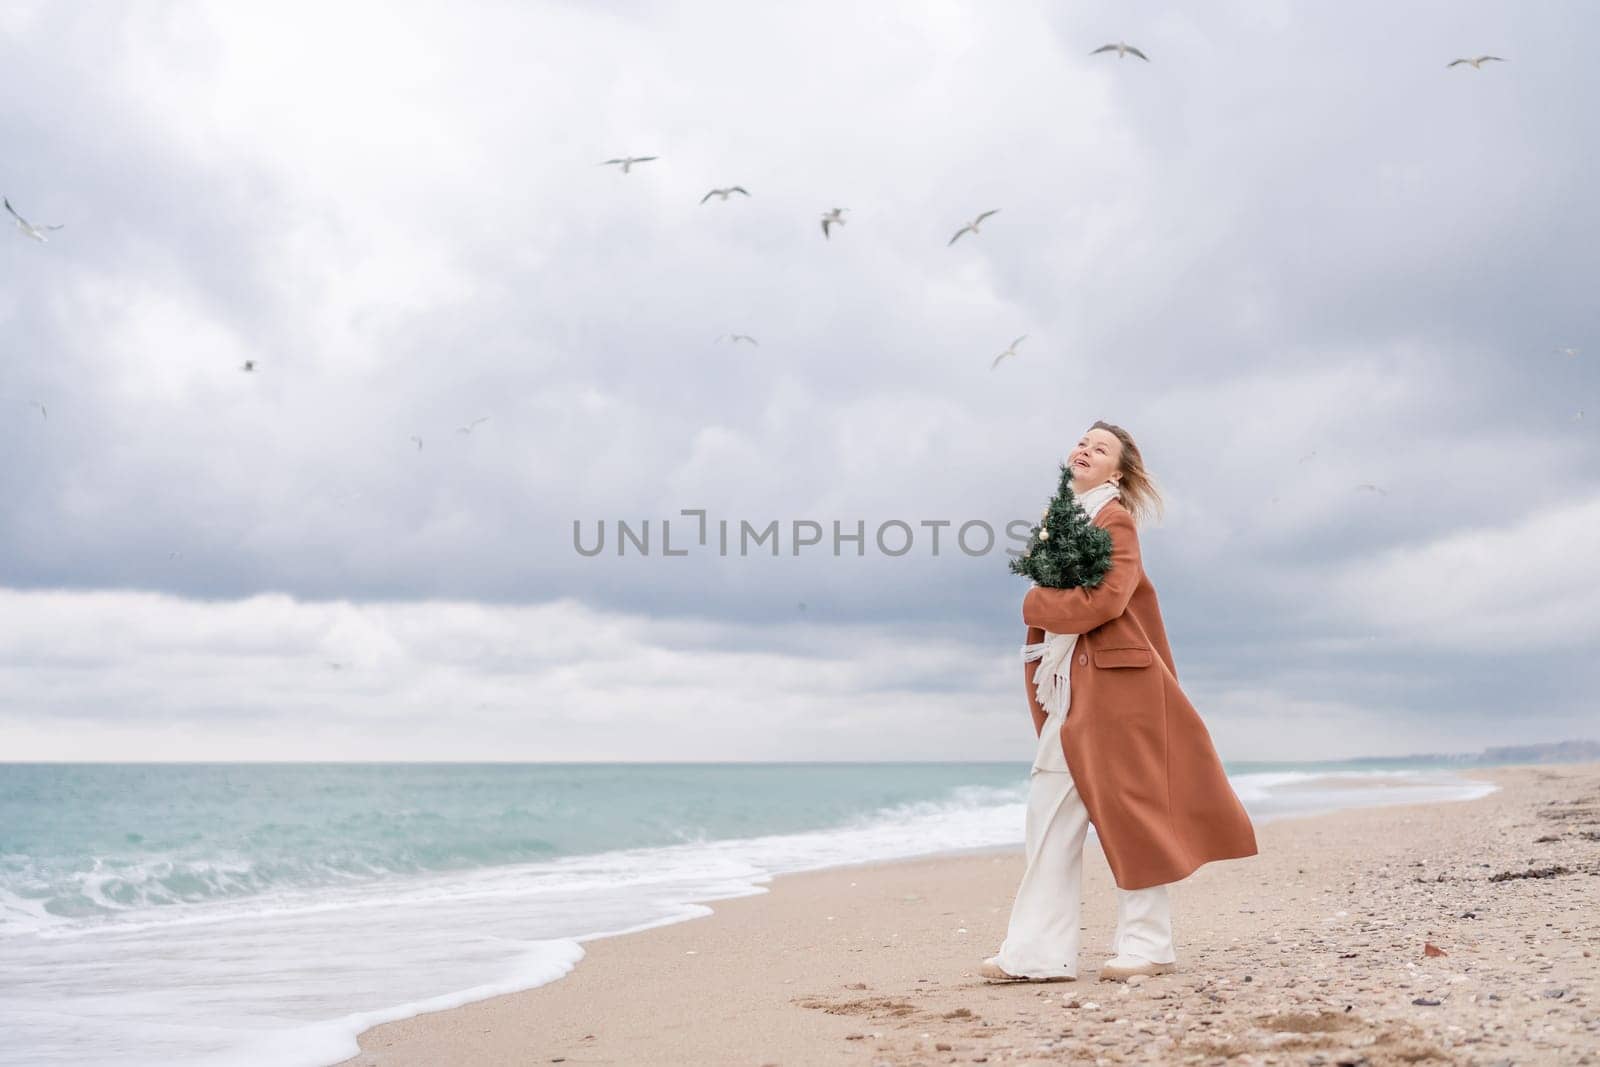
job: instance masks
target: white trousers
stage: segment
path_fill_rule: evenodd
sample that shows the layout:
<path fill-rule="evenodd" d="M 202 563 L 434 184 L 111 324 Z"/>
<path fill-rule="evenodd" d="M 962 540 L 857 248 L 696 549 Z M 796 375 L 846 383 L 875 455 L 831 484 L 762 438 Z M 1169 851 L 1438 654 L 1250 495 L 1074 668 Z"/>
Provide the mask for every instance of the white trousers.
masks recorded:
<path fill-rule="evenodd" d="M 1083 851 L 1089 826 L 1088 814 L 1069 772 L 1035 770 L 1031 772 L 1026 819 L 1026 868 L 1015 897 L 1005 939 L 996 960 L 1009 974 L 1031 977 L 1078 976 Z M 1117 886 L 1118 914 L 1112 954 L 1160 963 L 1176 962 L 1167 885 L 1129 891 Z"/>

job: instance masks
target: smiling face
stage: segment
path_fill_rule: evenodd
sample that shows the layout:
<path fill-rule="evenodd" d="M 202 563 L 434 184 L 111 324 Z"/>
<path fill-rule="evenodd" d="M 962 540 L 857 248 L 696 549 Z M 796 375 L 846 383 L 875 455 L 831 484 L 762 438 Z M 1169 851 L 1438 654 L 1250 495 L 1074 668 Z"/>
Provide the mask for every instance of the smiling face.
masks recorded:
<path fill-rule="evenodd" d="M 1072 471 L 1073 491 L 1079 492 L 1093 488 L 1107 481 L 1119 479 L 1122 448 L 1120 440 L 1111 432 L 1097 427 L 1086 432 L 1068 457 L 1068 462 Z"/>

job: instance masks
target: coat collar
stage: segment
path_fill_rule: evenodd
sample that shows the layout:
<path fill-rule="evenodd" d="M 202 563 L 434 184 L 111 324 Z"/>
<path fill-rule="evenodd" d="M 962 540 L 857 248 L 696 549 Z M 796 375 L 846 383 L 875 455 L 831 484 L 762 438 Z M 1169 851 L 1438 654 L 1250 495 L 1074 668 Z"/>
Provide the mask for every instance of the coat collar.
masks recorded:
<path fill-rule="evenodd" d="M 1113 507 L 1126 512 L 1126 509 L 1119 498 L 1112 498 L 1103 504 L 1092 520 L 1093 524 L 1102 527 L 1108 525 Z"/>

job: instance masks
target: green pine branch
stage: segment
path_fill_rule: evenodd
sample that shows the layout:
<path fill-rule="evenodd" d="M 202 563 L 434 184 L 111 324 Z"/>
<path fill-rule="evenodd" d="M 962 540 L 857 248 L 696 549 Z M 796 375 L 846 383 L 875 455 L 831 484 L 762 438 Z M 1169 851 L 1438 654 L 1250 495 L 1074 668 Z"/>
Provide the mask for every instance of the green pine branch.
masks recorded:
<path fill-rule="evenodd" d="M 1029 578 L 1042 586 L 1053 588 L 1095 587 L 1102 581 L 1111 564 L 1112 543 L 1109 532 L 1093 524 L 1071 489 L 1072 473 L 1070 466 L 1063 462 L 1057 491 L 1040 523 L 1032 528 L 1028 545 L 1022 556 L 1010 560 L 1008 566 L 1012 572 Z"/>

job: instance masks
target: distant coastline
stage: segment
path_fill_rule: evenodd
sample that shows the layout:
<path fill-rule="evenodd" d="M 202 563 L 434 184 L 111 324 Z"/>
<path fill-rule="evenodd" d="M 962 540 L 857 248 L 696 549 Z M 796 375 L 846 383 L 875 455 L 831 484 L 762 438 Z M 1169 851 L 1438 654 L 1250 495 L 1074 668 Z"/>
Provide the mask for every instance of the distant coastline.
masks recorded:
<path fill-rule="evenodd" d="M 1423 761 L 1475 766 L 1497 765 L 1511 763 L 1562 763 L 1600 760 L 1600 740 L 1575 739 L 1564 741 L 1511 746 L 1499 746 L 1487 748 L 1477 753 L 1422 753 L 1389 757 L 1356 757 L 1326 761 L 1329 765 L 1360 763 L 1365 765 L 1391 763 L 1402 764 Z"/>

